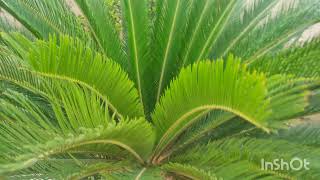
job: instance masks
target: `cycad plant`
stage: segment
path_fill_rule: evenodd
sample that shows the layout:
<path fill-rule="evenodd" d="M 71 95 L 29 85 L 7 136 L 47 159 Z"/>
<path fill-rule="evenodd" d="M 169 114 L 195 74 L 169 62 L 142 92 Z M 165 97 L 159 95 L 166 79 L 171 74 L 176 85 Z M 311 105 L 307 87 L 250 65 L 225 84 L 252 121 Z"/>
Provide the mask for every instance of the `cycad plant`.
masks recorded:
<path fill-rule="evenodd" d="M 320 130 L 316 124 L 302 124 L 292 123 L 292 119 L 320 112 L 320 41 L 315 38 L 303 39 L 306 30 L 320 22 L 320 0 L 123 0 L 119 1 L 93 0 L 75 0 L 76 11 L 63 0 L 0 0 L 1 9 L 12 16 L 9 20 L 7 16 L 1 18 L 0 65 L 0 179 L 178 179 L 245 179 L 320 179 Z M 294 162 L 281 168 L 265 166 L 264 162 Z M 297 158 L 309 163 L 301 165 Z"/>

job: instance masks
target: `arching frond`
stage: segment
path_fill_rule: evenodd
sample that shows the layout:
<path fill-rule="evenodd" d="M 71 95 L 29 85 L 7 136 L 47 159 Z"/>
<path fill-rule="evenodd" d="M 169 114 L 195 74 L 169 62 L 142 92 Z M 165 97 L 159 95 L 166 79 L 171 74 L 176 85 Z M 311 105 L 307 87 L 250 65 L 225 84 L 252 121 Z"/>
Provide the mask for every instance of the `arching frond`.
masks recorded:
<path fill-rule="evenodd" d="M 319 9 L 320 5 L 319 1 L 309 0 L 304 1 L 298 0 L 292 0 L 288 1 L 283 1 L 284 4 L 288 4 L 289 5 L 282 8 L 288 8 L 283 10 L 278 5 L 271 9 L 271 13 L 266 17 L 245 37 L 239 43 L 232 51 L 234 53 L 239 56 L 243 57 L 244 60 L 251 62 L 265 55 L 270 54 L 274 54 L 274 52 L 281 51 L 291 45 L 287 44 L 292 41 L 292 39 L 301 34 L 307 29 L 311 26 L 320 21 L 320 14 L 317 9 Z M 278 13 L 280 15 L 273 17 L 272 13 L 273 15 Z M 244 48 L 247 51 L 243 51 Z"/>
<path fill-rule="evenodd" d="M 56 89 L 51 89 L 52 93 L 51 99 L 49 99 L 51 109 L 54 113 L 53 117 L 48 116 L 41 111 L 41 108 L 31 101 L 25 96 L 19 93 L 12 92 L 6 92 L 5 95 L 9 100 L 2 99 L 0 104 L 1 108 L 1 147 L 1 163 L 0 168 L 2 173 L 9 172 L 29 167 L 43 159 L 83 148 L 84 151 L 89 150 L 92 152 L 101 152 L 110 145 L 118 146 L 124 149 L 141 163 L 144 163 L 144 160 L 152 150 L 154 138 L 153 131 L 149 123 L 142 119 L 138 120 L 121 120 L 117 123 L 110 117 L 108 109 L 106 105 L 101 103 L 98 97 L 91 92 L 82 88 L 77 85 L 65 87 L 63 84 L 55 84 Z M 98 145 L 98 143 L 105 146 L 94 146 L 90 149 L 90 145 Z M 145 140 L 139 143 L 140 139 Z"/>
<path fill-rule="evenodd" d="M 102 55 L 93 51 L 78 40 L 67 37 L 61 37 L 57 46 L 57 41 L 54 37 L 48 42 L 40 41 L 36 44 L 35 48 L 31 50 L 30 55 L 28 59 L 33 69 L 42 75 L 48 77 L 79 83 L 99 93 L 103 96 L 106 96 L 109 102 L 109 106 L 124 116 L 135 117 L 143 116 L 143 109 L 142 105 L 139 101 L 139 97 L 137 91 L 125 72 L 121 69 L 119 65 Z"/>
<path fill-rule="evenodd" d="M 157 131 L 159 145 L 158 143 L 155 151 L 158 159 L 163 150 L 179 136 L 187 128 L 193 125 L 202 117 L 212 110 L 221 110 L 230 112 L 267 131 L 269 130 L 264 123 L 270 112 L 267 110 L 268 102 L 265 98 L 267 94 L 265 83 L 265 77 L 261 74 L 247 72 L 245 66 L 241 65 L 239 59 L 235 59 L 231 55 L 225 65 L 222 59 L 214 62 L 203 62 L 187 68 L 183 70 L 177 79 L 171 83 L 171 87 L 166 93 L 157 106 L 152 118 Z"/>
<path fill-rule="evenodd" d="M 307 36 L 305 35 L 320 24 L 320 0 L 0 0 L 0 179 L 169 179 L 263 179 L 267 180 L 282 179 L 318 179 L 320 173 L 319 124 L 294 124 L 301 121 L 295 119 L 320 111 L 320 44 L 318 31 Z M 278 159 L 289 163 L 298 158 L 310 162 L 309 169 L 294 170 L 286 167 L 281 170 L 265 168 L 263 162 L 273 162 Z"/>
<path fill-rule="evenodd" d="M 310 95 L 309 89 L 319 85 L 319 82 L 311 78 L 295 78 L 294 76 L 276 75 L 269 78 L 266 83 L 268 91 L 266 98 L 266 100 L 271 100 L 267 111 L 273 112 L 267 117 L 268 126 L 271 127 L 278 128 L 286 125 L 286 123 L 289 119 L 296 118 L 307 113 L 308 99 Z M 258 129 L 253 126 L 236 117 L 236 114 L 219 110 L 214 111 L 208 111 L 206 116 L 198 119 L 197 124 L 188 128 L 179 138 L 173 147 L 165 151 L 166 157 L 176 151 L 187 148 L 191 145 L 197 143 L 205 143 L 212 140 L 223 138 L 230 136 L 238 136 Z"/>

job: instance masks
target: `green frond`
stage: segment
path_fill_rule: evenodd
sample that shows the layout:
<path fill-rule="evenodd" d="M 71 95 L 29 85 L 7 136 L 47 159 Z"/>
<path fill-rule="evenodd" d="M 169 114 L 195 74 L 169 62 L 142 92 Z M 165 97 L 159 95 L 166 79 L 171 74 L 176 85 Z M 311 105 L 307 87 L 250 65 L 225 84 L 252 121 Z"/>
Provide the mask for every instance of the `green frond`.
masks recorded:
<path fill-rule="evenodd" d="M 149 91 L 155 96 L 151 105 L 152 107 L 159 100 L 162 94 L 165 89 L 169 84 L 174 75 L 178 74 L 178 68 L 182 62 L 180 61 L 179 52 L 184 44 L 184 33 L 187 26 L 188 14 L 191 2 L 191 0 L 156 0 L 156 17 L 155 21 L 153 25 L 153 33 L 151 49 L 152 53 L 153 53 L 152 57 L 153 59 L 152 66 L 150 66 L 153 70 L 151 71 L 154 77 L 153 83 Z"/>
<path fill-rule="evenodd" d="M 189 179 L 193 179 L 210 180 L 216 180 L 218 179 L 215 175 L 210 173 L 187 164 L 186 165 L 177 163 L 169 163 L 169 164 L 162 166 L 162 169 L 170 173 L 173 173 L 174 175 L 175 176 L 181 176 Z"/>
<path fill-rule="evenodd" d="M 299 115 L 311 113 L 315 113 L 319 111 L 320 104 L 318 104 L 319 98 L 317 94 L 320 84 L 319 78 L 320 76 L 320 63 L 318 54 L 320 54 L 320 41 L 316 40 L 312 42 L 301 47 L 297 47 L 278 53 L 272 57 L 267 55 L 253 62 L 249 65 L 249 69 L 253 69 L 258 71 L 263 72 L 270 77 L 269 82 L 279 91 L 285 90 L 280 88 L 286 88 L 285 92 L 286 91 L 292 94 L 291 97 L 297 95 L 298 91 L 302 92 L 305 91 L 307 96 L 305 96 L 305 100 L 303 100 L 303 96 L 300 96 L 300 105 L 304 101 L 308 102 L 307 107 L 304 113 Z M 288 103 L 281 108 L 277 108 L 276 114 L 288 112 L 292 111 L 293 105 L 296 103 Z M 286 83 L 276 74 L 282 74 L 287 77 L 289 77 Z M 283 101 L 283 97 L 278 97 L 278 99 Z M 291 108 L 287 112 L 286 108 Z"/>
<path fill-rule="evenodd" d="M 193 0 L 191 5 L 191 11 L 189 15 L 190 17 L 188 22 L 188 26 L 185 33 L 185 47 L 182 48 L 181 52 L 181 56 L 182 66 L 188 65 L 200 60 L 207 58 L 211 50 L 212 46 L 217 40 L 221 33 L 223 32 L 226 25 L 230 18 L 231 13 L 233 12 L 236 4 L 236 0 L 227 0 L 223 1 L 213 0 Z"/>
<path fill-rule="evenodd" d="M 237 2 L 236 7 L 231 16 L 231 20 L 227 23 L 226 27 L 219 37 L 217 41 L 213 46 L 211 55 L 215 57 L 225 56 L 229 53 L 232 53 L 243 58 L 245 60 L 249 59 L 251 60 L 275 50 L 291 40 L 291 38 L 300 33 L 319 20 L 319 13 L 317 10 L 320 4 L 317 0 L 308 0 L 304 1 L 296 0 L 259 0 L 247 1 L 241 0 Z"/>
<path fill-rule="evenodd" d="M 294 76 L 276 75 L 267 79 L 268 94 L 266 99 L 270 100 L 269 109 L 272 112 L 268 118 L 269 127 L 279 128 L 287 125 L 287 120 L 293 119 L 309 113 L 308 108 L 309 104 L 307 98 L 311 98 L 309 89 L 311 89 L 319 84 L 315 79 L 309 78 L 294 78 Z M 229 112 L 217 110 L 216 111 L 212 111 L 202 118 L 199 118 L 198 123 L 188 128 L 179 138 L 175 143 L 175 146 L 165 152 L 165 154 L 171 154 L 176 151 L 181 152 L 181 150 L 186 149 L 192 144 L 206 143 L 212 140 L 229 137 L 240 136 L 248 133 L 257 131 L 257 128 Z"/>
<path fill-rule="evenodd" d="M 318 88 L 320 85 L 319 79 L 313 78 L 297 78 L 292 75 L 274 75 L 269 77 L 267 82 L 268 86 L 268 97 L 270 100 L 270 107 L 272 110 L 272 115 L 268 117 L 271 122 L 292 119 L 308 113 L 309 99 L 311 96 L 311 92 L 314 88 Z"/>
<path fill-rule="evenodd" d="M 173 147 L 165 151 L 165 155 L 171 155 L 178 154 L 185 151 L 187 149 L 196 144 L 206 144 L 211 141 L 216 140 L 233 137 L 242 137 L 242 136 L 252 132 L 259 131 L 259 129 L 253 125 L 229 112 L 221 111 L 216 110 L 211 112 L 205 117 L 204 117 L 195 125 L 190 127 L 182 134 L 180 136 Z"/>
<path fill-rule="evenodd" d="M 168 89 L 157 106 L 153 115 L 153 119 L 157 132 L 158 145 L 155 150 L 157 156 L 159 156 L 165 148 L 175 140 L 187 128 L 197 123 L 202 116 L 206 115 L 209 111 L 216 110 L 221 110 L 229 112 L 244 119 L 258 127 L 268 131 L 268 127 L 264 123 L 270 112 L 267 109 L 269 101 L 265 99 L 267 95 L 266 80 L 262 74 L 250 73 L 247 71 L 245 66 L 240 64 L 240 60 L 230 56 L 225 64 L 221 59 L 213 62 L 207 61 L 202 62 L 189 67 L 183 70 L 176 80 L 171 83 L 170 89 Z"/>
<path fill-rule="evenodd" d="M 292 48 L 274 55 L 273 56 L 267 55 L 251 63 L 248 68 L 267 73 L 265 75 L 271 76 L 277 74 L 291 74 L 300 77 L 320 77 L 320 40 L 314 40 L 313 42 L 303 45 L 305 46 Z"/>
<path fill-rule="evenodd" d="M 71 86 L 56 85 L 59 96 L 52 95 L 53 99 L 49 99 L 51 109 L 54 113 L 53 117 L 49 116 L 42 112 L 40 107 L 31 101 L 24 95 L 10 91 L 5 93 L 9 100 L 2 99 L 0 104 L 1 108 L 1 144 L 1 163 L 0 168 L 2 173 L 14 171 L 32 166 L 42 160 L 57 155 L 83 149 L 83 151 L 89 150 L 92 152 L 102 152 L 107 149 L 108 145 L 114 145 L 124 149 L 141 163 L 144 163 L 144 160 L 152 150 L 154 141 L 154 136 L 152 127 L 144 119 L 132 120 L 121 120 L 116 123 L 109 115 L 108 107 L 100 102 L 99 98 L 89 91 L 85 91 L 77 85 Z M 94 146 L 99 144 L 102 146 Z"/>
<path fill-rule="evenodd" d="M 47 90 L 54 89 L 57 82 L 59 83 L 64 82 L 71 84 L 76 83 L 83 87 L 83 88 L 88 89 L 95 93 L 101 100 L 107 104 L 112 112 L 116 114 L 116 116 L 121 118 L 123 116 L 110 102 L 106 95 L 104 95 L 85 83 L 70 78 L 51 76 L 50 75 L 32 71 L 26 62 L 16 57 L 12 56 L 4 57 L 0 56 L 1 61 L 0 62 L 0 79 L 6 81 L 10 82 L 27 90 L 39 95 L 43 97 L 51 97 Z M 134 117 L 138 115 L 133 115 Z"/>
<path fill-rule="evenodd" d="M 307 107 L 309 105 L 308 100 L 310 94 L 309 89 L 320 83 L 311 78 L 294 78 L 294 76 L 276 75 L 267 79 L 268 94 L 266 99 L 270 100 L 269 109 L 272 112 L 268 118 L 269 127 L 280 128 L 278 127 L 286 126 L 287 120 L 301 116 L 308 112 Z M 230 112 L 218 111 L 211 111 L 208 115 L 199 120 L 197 124 L 188 128 L 179 138 L 173 147 L 169 150 L 167 150 L 166 154 L 170 154 L 175 151 L 179 151 L 177 153 L 193 144 L 205 143 L 211 140 L 214 140 L 222 138 L 238 136 L 251 132 L 255 132 L 257 128 L 240 119 Z"/>
<path fill-rule="evenodd" d="M 148 106 L 147 99 L 148 101 L 148 90 L 145 84 L 149 82 L 148 77 L 150 77 L 147 67 L 151 60 L 149 56 L 150 35 L 150 31 L 148 27 L 150 23 L 148 17 L 148 0 L 121 0 L 121 9 L 123 13 L 124 27 L 124 32 L 126 43 L 127 51 L 129 62 L 129 75 L 134 81 L 139 92 L 140 97 L 140 101 L 144 104 L 147 112 L 151 111 Z"/>
<path fill-rule="evenodd" d="M 285 129 L 279 130 L 278 133 L 270 137 L 268 135 L 267 138 L 276 139 L 281 139 L 294 143 L 302 145 L 311 146 L 316 148 L 320 147 L 320 125 L 317 123 L 306 123 L 298 125 Z"/>
<path fill-rule="evenodd" d="M 93 38 L 98 45 L 100 51 L 104 52 L 106 56 L 119 63 L 121 67 L 126 69 L 128 63 L 122 46 L 122 42 L 120 38 L 120 35 L 115 28 L 115 23 L 111 15 L 112 7 L 109 7 L 105 1 L 106 0 L 77 0 L 75 1 L 80 8 L 87 22 Z"/>
<path fill-rule="evenodd" d="M 320 7 L 320 2 L 313 0 L 295 0 L 291 1 L 292 5 L 290 7 L 290 3 L 288 0 L 289 7 L 283 7 L 288 9 L 288 11 L 285 9 L 281 12 L 277 6 L 272 9 L 268 16 L 263 19 L 246 37 L 244 37 L 232 51 L 235 54 L 242 57 L 245 61 L 251 62 L 256 60 L 259 58 L 269 54 L 274 54 L 274 52 L 280 51 L 287 48 L 292 39 L 301 34 L 307 29 L 311 26 L 320 21 L 320 13 L 317 11 Z M 276 16 L 272 14 L 276 14 L 277 10 L 278 10 L 280 15 Z M 284 0 L 283 3 L 287 3 Z M 246 49 L 246 51 L 242 50 Z"/>
<path fill-rule="evenodd" d="M 1 55 L 0 56 L 9 56 L 13 54 L 11 53 L 13 53 L 11 49 L 10 49 L 4 45 L 1 45 L 1 40 L 0 43 L 0 47 Z"/>
<path fill-rule="evenodd" d="M 5 56 L 1 54 L 0 57 L 0 80 L 9 82 L 26 89 L 37 94 L 41 95 L 45 95 L 45 92 L 41 91 L 43 90 L 42 85 L 42 81 L 41 77 L 37 76 L 29 71 L 27 71 L 28 67 L 28 65 L 22 60 L 14 55 L 10 54 L 6 56 Z"/>
<path fill-rule="evenodd" d="M 5 33 L 1 32 L 0 35 L 0 37 L 4 42 L 9 49 L 15 54 L 16 54 L 20 57 L 26 59 L 28 54 L 29 48 L 30 50 L 33 46 L 33 42 L 32 41 L 21 34 L 16 32 L 9 33 Z"/>
<path fill-rule="evenodd" d="M 28 60 L 33 69 L 41 75 L 46 77 L 78 83 L 108 98 L 110 107 L 118 113 L 125 117 L 127 116 L 132 117 L 138 117 L 143 116 L 143 109 L 142 105 L 139 101 L 139 96 L 137 91 L 134 87 L 134 83 L 130 81 L 126 73 L 122 70 L 120 66 L 111 60 L 100 54 L 93 51 L 78 40 L 66 36 L 60 38 L 58 44 L 56 38 L 51 38 L 49 42 L 39 41 L 31 51 Z"/>
<path fill-rule="evenodd" d="M 172 162 L 182 163 L 187 163 L 191 165 L 205 170 L 214 173 L 219 177 L 227 179 L 246 179 L 250 178 L 255 179 L 297 179 L 304 178 L 313 179 L 319 176 L 319 150 L 315 148 L 311 148 L 300 144 L 295 144 L 288 141 L 274 139 L 270 140 L 265 139 L 245 138 L 231 138 L 212 142 L 207 145 L 199 146 L 191 149 L 176 157 L 171 159 Z M 282 171 L 278 170 L 264 169 L 261 164 L 262 159 L 266 162 L 273 162 L 274 159 L 282 159 L 286 162 L 290 162 L 294 158 L 307 159 L 310 163 L 310 170 L 303 169 L 299 171 L 289 170 L 285 168 Z"/>
<path fill-rule="evenodd" d="M 47 1 L 31 0 L 0 0 L 0 6 L 8 12 L 23 25 L 38 38 L 42 38 L 45 39 L 49 38 L 49 34 L 54 34 L 58 35 L 67 34 L 86 40 L 88 40 L 87 36 L 84 30 L 74 14 L 70 11 L 64 0 Z"/>
<path fill-rule="evenodd" d="M 303 39 L 306 33 L 320 22 L 320 0 L 70 0 L 0 0 L 0 179 L 122 179 L 126 180 L 173 179 L 244 179 L 263 179 L 267 180 L 282 179 L 318 179 L 320 175 L 319 124 L 312 122 L 305 124 L 295 119 L 320 112 L 320 37 Z M 269 169 L 262 166 L 262 162 L 274 162 L 278 159 L 287 162 L 298 158 L 310 162 L 309 169 Z"/>

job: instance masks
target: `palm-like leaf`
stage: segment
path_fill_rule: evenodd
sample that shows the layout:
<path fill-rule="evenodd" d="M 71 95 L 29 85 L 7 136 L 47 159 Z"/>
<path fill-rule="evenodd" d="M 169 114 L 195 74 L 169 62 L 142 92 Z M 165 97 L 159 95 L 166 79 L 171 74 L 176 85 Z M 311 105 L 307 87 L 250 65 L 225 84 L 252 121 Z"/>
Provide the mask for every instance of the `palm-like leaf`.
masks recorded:
<path fill-rule="evenodd" d="M 148 72 L 146 68 L 150 60 L 148 56 L 149 40 L 147 37 L 150 35 L 148 25 L 149 25 L 148 18 L 148 5 L 146 0 L 135 1 L 129 0 L 122 0 L 122 8 L 124 16 L 125 23 L 125 33 L 127 40 L 127 49 L 128 47 L 127 53 L 129 56 L 130 61 L 129 62 L 129 73 L 134 80 L 140 95 L 141 103 L 146 104 L 144 99 L 147 99 L 147 92 L 145 88 L 146 81 L 148 76 L 142 76 Z"/>
<path fill-rule="evenodd" d="M 44 1 L 38 0 L 0 0 L 0 6 L 20 24 L 13 24 L 5 17 L 0 17 L 0 175 L 12 178 L 105 179 L 302 179 L 318 179 L 320 170 L 319 159 L 319 126 L 301 125 L 287 129 L 289 120 L 320 111 L 319 40 L 313 39 L 301 45 L 297 41 L 306 29 L 320 21 L 319 0 L 124 0 L 73 0 L 79 12 L 73 13 L 65 0 Z M 261 169 L 261 159 L 271 161 L 280 157 L 289 162 L 293 157 L 306 158 L 311 162 L 309 171 Z"/>
<path fill-rule="evenodd" d="M 81 88 L 73 85 L 66 86 L 62 84 L 56 84 L 54 89 L 48 89 L 49 93 L 52 93 L 51 99 L 48 99 L 51 109 L 54 113 L 54 117 L 46 116 L 37 105 L 21 94 L 13 92 L 4 92 L 8 100 L 2 100 L 1 104 L 2 108 L 1 117 L 7 120 L 1 125 L 2 133 L 2 142 L 1 149 L 7 153 L 2 155 L 2 171 L 11 171 L 27 167 L 36 163 L 42 159 L 77 149 L 82 146 L 86 150 L 90 150 L 94 152 L 102 152 L 105 146 L 102 146 L 93 148 L 88 146 L 93 144 L 109 144 L 119 146 L 131 153 L 143 164 L 145 156 L 150 153 L 153 143 L 153 138 L 151 126 L 143 120 L 121 120 L 116 125 L 113 119 L 109 116 L 107 104 L 100 104 L 99 97 L 93 94 L 89 91 L 85 91 Z M 140 143 L 136 144 L 135 142 L 144 136 L 144 143 Z M 18 146 L 22 148 L 19 152 L 15 152 Z M 76 111 L 81 108 L 81 114 Z M 15 105 L 18 104 L 22 109 Z M 68 91 L 72 93 L 65 93 Z"/>
<path fill-rule="evenodd" d="M 164 89 L 169 83 L 172 76 L 170 77 L 169 73 L 176 73 L 178 69 L 174 67 L 179 65 L 179 61 L 178 52 L 182 45 L 183 41 L 183 33 L 185 30 L 187 23 L 187 19 L 186 12 L 188 12 L 188 6 L 189 0 L 185 2 L 181 0 L 174 1 L 162 0 L 158 0 L 157 3 L 157 8 L 156 19 L 154 25 L 154 37 L 153 41 L 155 47 L 153 47 L 154 53 L 154 68 L 158 68 L 155 71 L 155 76 L 156 88 L 154 94 L 156 94 L 155 100 L 158 101 Z"/>
<path fill-rule="evenodd" d="M 133 83 L 129 80 L 127 76 L 116 63 L 104 57 L 98 53 L 92 52 L 91 49 L 82 44 L 80 41 L 71 39 L 67 37 L 59 39 L 59 43 L 57 46 L 57 41 L 54 37 L 47 43 L 41 41 L 37 43 L 35 48 L 30 52 L 29 60 L 33 69 L 39 72 L 44 76 L 56 78 L 74 82 L 80 83 L 89 88 L 96 91 L 108 99 L 110 108 L 117 112 L 122 116 L 138 117 L 143 115 L 143 112 L 141 104 L 138 100 L 138 95 L 134 87 Z M 119 81 L 123 83 L 116 83 Z"/>
<path fill-rule="evenodd" d="M 171 84 L 171 89 L 167 91 L 160 103 L 156 108 L 153 117 L 153 121 L 156 127 L 159 143 L 155 150 L 157 154 L 154 158 L 159 158 L 160 153 L 170 144 L 189 126 L 191 126 L 208 113 L 213 110 L 222 110 L 230 112 L 265 130 L 269 131 L 264 123 L 268 114 L 268 102 L 265 101 L 266 93 L 265 88 L 266 80 L 263 75 L 255 73 L 251 74 L 247 72 L 245 67 L 240 65 L 240 61 L 230 56 L 226 65 L 221 59 L 214 62 L 203 62 L 197 65 L 188 68 L 182 71 L 178 79 Z M 196 90 L 191 87 L 198 87 Z"/>

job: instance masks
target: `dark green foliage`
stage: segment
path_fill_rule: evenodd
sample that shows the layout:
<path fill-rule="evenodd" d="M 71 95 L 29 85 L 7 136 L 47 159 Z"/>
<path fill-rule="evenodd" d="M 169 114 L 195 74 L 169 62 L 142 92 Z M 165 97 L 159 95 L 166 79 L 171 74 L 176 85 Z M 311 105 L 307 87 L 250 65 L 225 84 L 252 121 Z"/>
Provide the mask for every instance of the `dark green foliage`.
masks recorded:
<path fill-rule="evenodd" d="M 293 123 L 292 119 L 320 112 L 320 44 L 318 39 L 309 39 L 300 44 L 302 34 L 311 26 L 320 21 L 320 0 L 74 0 L 75 7 L 70 8 L 66 0 L 0 0 L 0 7 L 12 16 L 19 24 L 14 24 L 5 16 L 0 18 L 0 179 L 136 179 L 193 179 L 197 180 L 234 179 L 320 179 L 319 125 L 310 123 L 288 126 Z M 310 161 L 310 170 L 274 169 L 261 168 L 261 160 L 271 161 L 282 158 L 287 161 L 298 158 Z M 80 12 L 73 12 L 76 7 Z"/>

